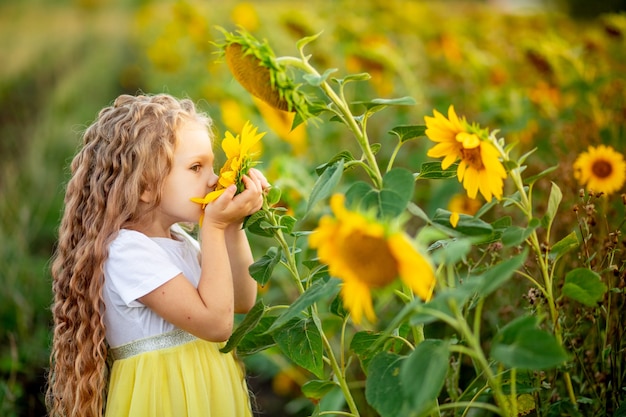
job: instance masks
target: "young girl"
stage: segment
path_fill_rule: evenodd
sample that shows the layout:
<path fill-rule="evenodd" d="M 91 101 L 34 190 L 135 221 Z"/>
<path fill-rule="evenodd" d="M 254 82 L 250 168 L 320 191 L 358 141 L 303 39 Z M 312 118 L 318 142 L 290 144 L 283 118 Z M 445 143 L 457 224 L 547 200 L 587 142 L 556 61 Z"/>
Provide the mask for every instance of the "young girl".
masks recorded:
<path fill-rule="evenodd" d="M 113 105 L 102 110 L 97 119 L 85 132 L 83 146 L 71 163 L 72 177 L 67 185 L 64 215 L 60 226 L 58 247 L 52 265 L 54 300 L 54 332 L 49 379 L 48 400 L 51 416 L 101 416 L 104 410 L 105 416 L 192 416 L 227 417 L 251 416 L 251 409 L 243 372 L 233 355 L 220 353 L 219 349 L 232 333 L 234 313 L 247 312 L 255 302 L 257 285 L 247 271 L 253 260 L 247 238 L 241 227 L 243 219 L 262 207 L 262 194 L 268 183 L 260 172 L 253 169 L 244 178 L 245 190 L 237 195 L 234 185 L 205 208 L 203 224 L 199 233 L 200 244 L 178 226 L 178 222 L 197 222 L 201 214 L 201 206 L 191 201 L 191 197 L 203 197 L 216 186 L 210 118 L 196 111 L 192 102 L 162 94 L 153 96 L 120 96 Z M 109 375 L 106 357 L 113 361 Z"/>

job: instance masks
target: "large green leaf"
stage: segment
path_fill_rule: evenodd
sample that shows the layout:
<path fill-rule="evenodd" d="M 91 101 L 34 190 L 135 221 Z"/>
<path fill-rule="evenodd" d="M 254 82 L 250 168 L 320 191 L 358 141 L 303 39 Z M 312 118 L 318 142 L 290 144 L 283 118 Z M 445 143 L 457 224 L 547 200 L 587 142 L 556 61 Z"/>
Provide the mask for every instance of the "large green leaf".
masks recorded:
<path fill-rule="evenodd" d="M 247 333 L 254 329 L 264 315 L 266 308 L 263 300 L 258 300 L 256 304 L 250 310 L 232 334 L 225 346 L 219 351 L 224 352 L 228 352 L 235 348 Z"/>
<path fill-rule="evenodd" d="M 447 343 L 442 340 L 425 340 L 420 343 L 403 363 L 401 367 L 400 377 L 401 385 L 405 395 L 416 410 L 422 409 L 432 403 L 436 400 L 444 384 L 449 364 L 449 351 Z"/>
<path fill-rule="evenodd" d="M 523 316 L 506 325 L 494 336 L 491 354 L 493 358 L 510 368 L 537 370 L 553 368 L 562 364 L 568 359 L 568 355 L 553 335 L 537 327 L 537 318 L 533 316 Z"/>
<path fill-rule="evenodd" d="M 277 344 L 283 353 L 296 364 L 308 370 L 321 379 L 324 377 L 323 362 L 323 345 L 321 335 L 317 327 L 312 319 L 299 319 L 295 318 L 285 325 L 280 327 L 279 331 L 272 333 Z"/>
<path fill-rule="evenodd" d="M 400 387 L 400 373 L 401 367 L 405 358 L 396 354 L 385 352 L 381 352 L 374 357 L 371 361 L 368 368 L 368 375 L 365 392 L 367 402 L 383 417 L 396 417 L 405 415 L 402 410 L 405 408 L 403 391 Z"/>
<path fill-rule="evenodd" d="M 411 172 L 402 168 L 394 168 L 385 174 L 383 178 L 383 186 L 382 190 L 377 190 L 367 186 L 360 182 L 349 189 L 351 200 L 360 202 L 360 208 L 363 210 L 375 209 L 379 216 L 383 218 L 394 218 L 403 213 L 412 198 L 414 189 L 414 180 Z"/>
<path fill-rule="evenodd" d="M 565 279 L 565 283 L 562 290 L 563 295 L 579 302 L 587 306 L 592 307 L 601 301 L 608 288 L 601 280 L 600 276 L 596 273 L 586 268 L 577 268 L 567 273 Z"/>
<path fill-rule="evenodd" d="M 267 331 L 277 317 L 271 316 L 263 316 L 255 326 L 247 332 L 237 345 L 237 354 L 242 356 L 251 355 L 276 345 L 276 343 L 274 339 Z"/>
<path fill-rule="evenodd" d="M 377 343 L 382 336 L 380 333 L 375 333 L 368 331 L 360 331 L 354 335 L 350 344 L 350 348 L 358 357 L 366 373 L 369 366 L 369 363 L 373 357 L 383 349 L 383 343 Z M 372 346 L 378 346 L 378 349 L 372 349 Z"/>

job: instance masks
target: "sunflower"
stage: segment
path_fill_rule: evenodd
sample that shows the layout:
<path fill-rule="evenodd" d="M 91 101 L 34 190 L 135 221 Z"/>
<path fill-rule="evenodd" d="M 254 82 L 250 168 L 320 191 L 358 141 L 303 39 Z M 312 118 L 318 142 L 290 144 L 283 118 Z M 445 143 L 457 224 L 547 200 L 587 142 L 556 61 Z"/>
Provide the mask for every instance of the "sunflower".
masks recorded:
<path fill-rule="evenodd" d="M 248 32 L 243 29 L 236 33 L 229 32 L 219 27 L 225 37 L 224 42 L 218 45 L 234 78 L 249 92 L 254 96 L 264 101 L 276 109 L 297 113 L 303 121 L 313 117 L 309 109 L 310 101 L 308 96 L 300 90 L 301 85 L 295 83 L 286 66 L 278 61 L 273 51 L 267 42 L 261 42 L 255 38 Z"/>
<path fill-rule="evenodd" d="M 482 138 L 484 132 L 474 126 L 470 126 L 465 120 L 458 117 L 451 104 L 448 111 L 448 119 L 436 110 L 433 117 L 425 116 L 427 137 L 438 144 L 428 151 L 427 156 L 438 158 L 443 157 L 442 169 L 446 169 L 456 161 L 460 160 L 457 171 L 458 178 L 470 198 L 474 199 L 479 191 L 487 201 L 491 201 L 492 196 L 499 200 L 502 196 L 503 190 L 503 180 L 507 177 L 506 172 L 499 159 L 498 151 L 492 143 Z"/>
<path fill-rule="evenodd" d="M 580 184 L 591 190 L 604 193 L 608 195 L 621 189 L 626 179 L 626 163 L 622 154 L 616 151 L 610 146 L 600 145 L 597 147 L 589 146 L 586 152 L 582 152 L 577 158 L 573 165 L 574 171 L 574 176 Z"/>
<path fill-rule="evenodd" d="M 199 222 L 201 226 L 204 216 L 204 209 L 206 205 L 218 198 L 230 185 L 237 185 L 237 192 L 243 191 L 244 185 L 242 179 L 256 162 L 254 158 L 257 154 L 256 149 L 259 144 L 260 139 L 265 135 L 265 131 L 257 134 L 257 128 L 252 126 L 249 121 L 244 124 L 240 135 L 234 136 L 228 130 L 226 133 L 221 145 L 227 159 L 221 169 L 215 190 L 211 191 L 204 197 L 195 197 L 190 200 L 202 205 L 202 212 Z"/>
<path fill-rule="evenodd" d="M 351 313 L 354 323 L 360 323 L 363 314 L 372 322 L 376 320 L 372 302 L 371 290 L 389 285 L 399 277 L 408 286 L 422 299 L 427 300 L 431 297 L 435 282 L 434 272 L 430 264 L 414 247 L 407 235 L 402 232 L 390 231 L 388 227 L 358 212 L 350 211 L 344 207 L 344 196 L 336 193 L 331 199 L 330 203 L 334 216 L 324 216 L 309 238 L 310 247 L 317 249 L 320 261 L 328 265 L 330 274 L 343 280 L 341 296 L 345 305 Z"/>

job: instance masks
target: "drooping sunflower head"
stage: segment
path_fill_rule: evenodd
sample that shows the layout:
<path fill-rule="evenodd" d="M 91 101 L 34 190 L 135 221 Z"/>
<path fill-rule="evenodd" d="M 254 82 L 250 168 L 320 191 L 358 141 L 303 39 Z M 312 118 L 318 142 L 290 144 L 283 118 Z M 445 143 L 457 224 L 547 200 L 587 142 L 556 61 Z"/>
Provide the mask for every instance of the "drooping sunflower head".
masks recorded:
<path fill-rule="evenodd" d="M 351 313 L 354 322 L 359 323 L 364 315 L 372 322 L 376 320 L 371 295 L 372 290 L 387 286 L 399 278 L 424 300 L 428 300 L 431 296 L 435 281 L 432 265 L 419 253 L 410 240 L 403 232 L 394 230 L 389 226 L 369 217 L 365 214 L 346 209 L 344 205 L 344 195 L 336 194 L 331 199 L 331 207 L 334 214 L 323 217 L 314 232 L 309 238 L 309 245 L 317 250 L 320 261 L 328 265 L 330 274 L 343 281 L 341 295 L 345 305 Z"/>
<path fill-rule="evenodd" d="M 616 151 L 610 146 L 600 145 L 597 147 L 589 146 L 587 150 L 579 155 L 573 165 L 574 171 L 574 176 L 580 184 L 595 192 L 601 192 L 607 194 L 611 194 L 621 189 L 626 181 L 626 163 L 622 154 Z"/>
<path fill-rule="evenodd" d="M 442 158 L 442 168 L 446 169 L 458 160 L 457 176 L 471 199 L 476 198 L 478 190 L 488 202 L 494 197 L 498 200 L 502 198 L 504 184 L 503 180 L 508 176 L 500 160 L 498 151 L 491 141 L 488 131 L 476 125 L 471 125 L 463 118 L 459 118 L 451 104 L 449 108 L 447 118 L 434 109 L 434 117 L 424 116 L 427 128 L 425 133 L 428 138 L 437 144 L 427 152 L 429 157 Z"/>
<path fill-rule="evenodd" d="M 278 62 L 274 53 L 268 43 L 259 41 L 246 31 L 242 29 L 236 33 L 228 32 L 220 28 L 225 38 L 223 42 L 218 45 L 220 52 L 224 57 L 233 76 L 251 94 L 279 110 L 298 113 L 303 121 L 312 117 L 309 108 L 310 101 L 306 94 L 300 90 L 300 85 L 295 82 L 287 67 Z"/>

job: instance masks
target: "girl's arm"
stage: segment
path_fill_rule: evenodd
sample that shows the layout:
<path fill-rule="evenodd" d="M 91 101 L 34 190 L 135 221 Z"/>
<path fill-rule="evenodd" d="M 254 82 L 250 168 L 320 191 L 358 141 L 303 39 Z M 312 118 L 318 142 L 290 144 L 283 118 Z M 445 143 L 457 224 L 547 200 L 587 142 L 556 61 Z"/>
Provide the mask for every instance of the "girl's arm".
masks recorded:
<path fill-rule="evenodd" d="M 258 178 L 245 177 L 244 182 L 247 188 L 240 194 L 235 196 L 235 186 L 230 187 L 216 200 L 206 207 L 205 218 L 201 231 L 201 276 L 197 289 L 181 274 L 139 299 L 140 301 L 171 323 L 203 339 L 216 342 L 227 340 L 232 333 L 235 310 L 242 307 L 235 299 L 240 299 L 239 291 L 243 291 L 241 300 L 246 299 L 245 304 L 249 304 L 251 297 L 251 286 L 256 284 L 246 271 L 253 259 L 243 231 L 236 233 L 228 230 L 241 223 L 242 218 L 259 210 L 262 204 L 263 182 Z"/>
<path fill-rule="evenodd" d="M 252 307 L 256 301 L 257 291 L 257 282 L 249 275 L 249 267 L 254 261 L 251 249 L 245 231 L 241 228 L 242 224 L 233 224 L 226 229 L 225 233 L 225 237 L 229 260 L 233 278 L 234 298 L 234 309 L 235 313 L 247 313 Z"/>

